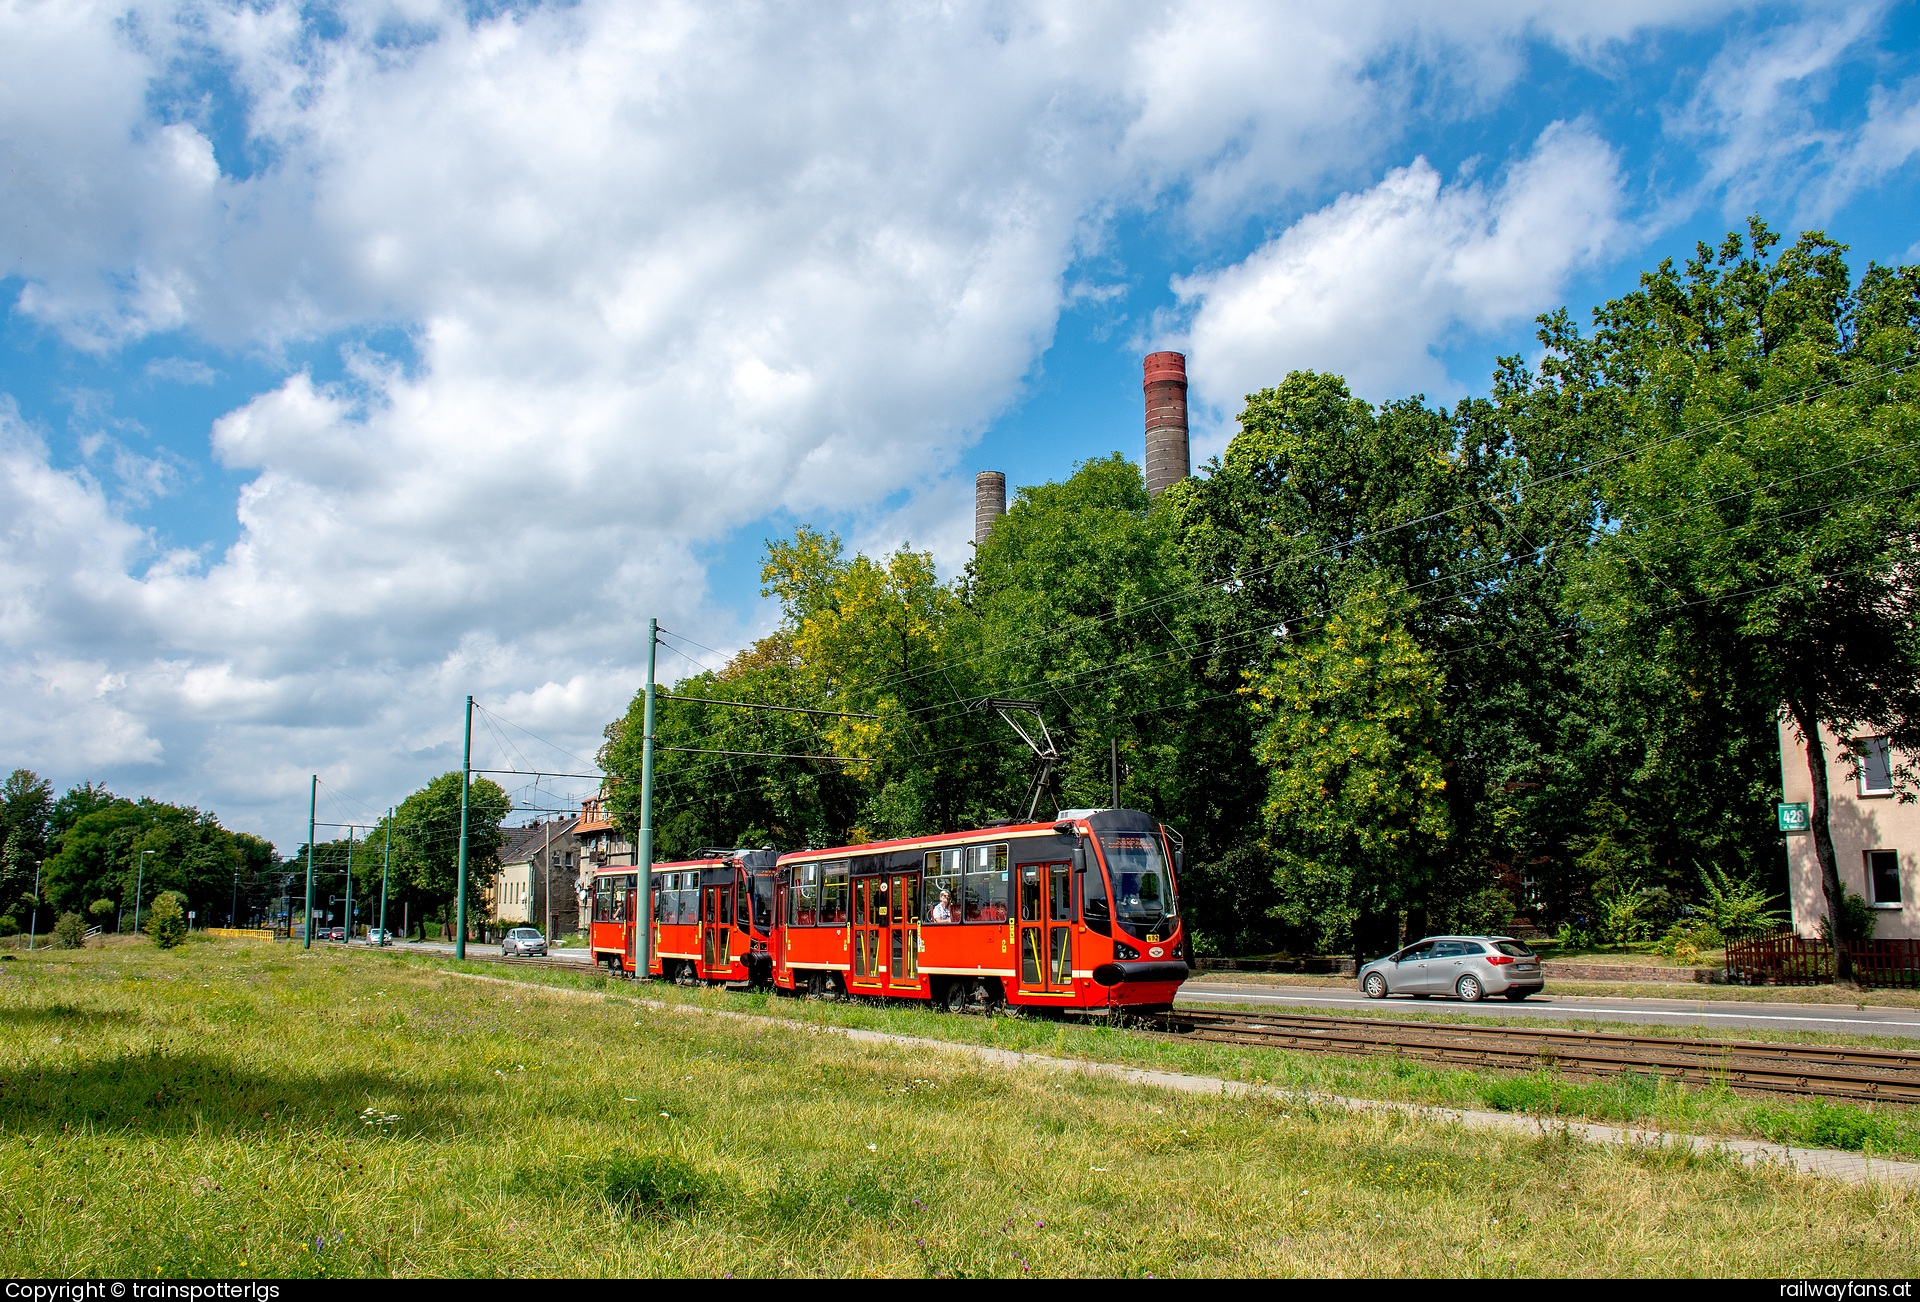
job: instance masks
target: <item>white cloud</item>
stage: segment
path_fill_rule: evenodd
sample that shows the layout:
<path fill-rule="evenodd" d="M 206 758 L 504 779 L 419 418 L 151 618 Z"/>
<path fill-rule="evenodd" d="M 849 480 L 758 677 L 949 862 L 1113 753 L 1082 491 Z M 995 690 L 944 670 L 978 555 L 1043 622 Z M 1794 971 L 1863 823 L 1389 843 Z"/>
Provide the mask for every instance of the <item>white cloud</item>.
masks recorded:
<path fill-rule="evenodd" d="M 311 768 L 384 799 L 457 758 L 458 702 L 469 690 L 583 754 L 638 680 L 645 616 L 737 635 L 709 605 L 699 550 L 771 510 L 864 512 L 861 536 L 964 548 L 965 490 L 944 523 L 874 513 L 872 502 L 934 500 L 959 451 L 1009 402 L 1052 336 L 1067 268 L 1126 204 L 1186 203 L 1198 230 L 1332 184 L 1364 185 L 1406 128 L 1409 104 L 1456 114 L 1496 101 L 1521 73 L 1521 43 L 1541 35 L 1583 56 L 1674 12 L 1585 5 L 1269 5 L 879 4 L 819 9 L 666 0 L 545 7 L 470 22 L 454 3 L 340 5 L 340 34 L 320 34 L 293 4 L 74 3 L 0 8 L 0 157 L 9 217 L 0 262 L 24 282 L 18 310 L 95 354 L 168 329 L 265 358 L 334 333 L 399 327 L 414 343 L 406 365 L 355 352 L 339 385 L 297 369 L 214 424 L 212 454 L 252 477 L 238 496 L 239 540 L 220 557 L 159 556 L 82 471 L 60 471 L 15 420 L 5 450 L 6 490 L 53 513 L 27 528 L 12 511 L 0 564 L 10 734 L 22 759 L 52 767 L 106 762 L 61 733 L 82 726 L 145 788 L 209 803 L 286 841 Z M 1195 360 L 1211 393 L 1298 364 L 1347 365 L 1364 385 L 1442 380 L 1426 348 L 1450 329 L 1512 320 L 1607 240 L 1618 195 L 1605 147 L 1577 129 L 1552 132 L 1498 189 L 1445 185 L 1420 163 L 1315 215 L 1241 267 L 1196 281 Z M 222 77 L 239 99 L 239 127 L 214 110 Z M 155 377 L 199 383 L 201 372 L 155 362 Z"/>
<path fill-rule="evenodd" d="M 1458 389 L 1433 350 L 1460 330 L 1489 330 L 1512 325 L 1556 304 L 1569 274 L 1596 261 L 1620 234 L 1623 199 L 1612 149 L 1586 130 L 1555 124 L 1494 188 L 1470 179 L 1448 185 L 1424 159 L 1390 173 L 1376 186 L 1338 199 L 1305 217 L 1237 265 L 1175 282 L 1193 313 L 1188 342 L 1195 396 L 1219 412 L 1236 407 L 1242 395 L 1276 384 L 1292 369 L 1343 373 L 1359 394 L 1378 400 L 1418 391 L 1447 396 Z"/>
<path fill-rule="evenodd" d="M 1872 62 L 1871 42 L 1882 33 L 1887 7 L 1876 2 L 1826 11 L 1729 46 L 1713 59 L 1694 94 L 1674 117 L 1674 129 L 1705 143 L 1705 168 L 1699 190 L 1719 197 L 1724 212 L 1741 216 L 1782 195 L 1797 198 L 1792 219 L 1803 224 L 1824 221 L 1856 194 L 1907 164 L 1920 150 L 1920 78 L 1895 87 L 1869 86 L 1864 116 L 1830 104 L 1835 91 Z"/>

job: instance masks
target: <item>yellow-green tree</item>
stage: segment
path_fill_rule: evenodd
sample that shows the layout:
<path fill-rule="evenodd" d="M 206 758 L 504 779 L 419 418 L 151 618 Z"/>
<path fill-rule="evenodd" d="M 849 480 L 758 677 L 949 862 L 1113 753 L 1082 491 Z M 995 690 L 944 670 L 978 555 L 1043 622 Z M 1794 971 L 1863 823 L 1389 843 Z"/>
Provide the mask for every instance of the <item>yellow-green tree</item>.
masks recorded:
<path fill-rule="evenodd" d="M 1410 899 L 1420 898 L 1452 836 L 1441 742 L 1443 675 L 1400 623 L 1406 600 L 1390 598 L 1376 581 L 1348 598 L 1320 631 L 1289 645 L 1265 671 L 1250 677 L 1250 706 L 1263 723 L 1255 753 L 1268 772 L 1266 823 L 1290 924 L 1318 929 L 1323 946 L 1351 945 L 1358 958 L 1391 946 L 1396 913 Z"/>

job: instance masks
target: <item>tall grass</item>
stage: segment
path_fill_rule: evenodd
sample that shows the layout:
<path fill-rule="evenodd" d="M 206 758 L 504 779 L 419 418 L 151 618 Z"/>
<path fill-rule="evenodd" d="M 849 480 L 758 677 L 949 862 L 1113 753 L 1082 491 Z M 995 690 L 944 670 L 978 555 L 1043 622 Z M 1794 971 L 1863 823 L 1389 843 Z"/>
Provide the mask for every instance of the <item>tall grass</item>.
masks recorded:
<path fill-rule="evenodd" d="M 0 971 L 0 1269 L 12 1275 L 690 1275 L 1667 1274 L 1887 1274 L 1920 1256 L 1920 1207 L 1910 1191 L 1841 1186 L 1699 1156 L 1497 1135 L 1291 1104 L 1173 1096 L 1105 1080 L 990 1068 L 953 1055 L 857 1045 L 806 1030 L 650 1011 L 621 992 L 591 999 L 481 983 L 391 958 L 221 943 L 27 956 Z M 1071 1047 L 1072 1027 L 1005 1027 Z"/>

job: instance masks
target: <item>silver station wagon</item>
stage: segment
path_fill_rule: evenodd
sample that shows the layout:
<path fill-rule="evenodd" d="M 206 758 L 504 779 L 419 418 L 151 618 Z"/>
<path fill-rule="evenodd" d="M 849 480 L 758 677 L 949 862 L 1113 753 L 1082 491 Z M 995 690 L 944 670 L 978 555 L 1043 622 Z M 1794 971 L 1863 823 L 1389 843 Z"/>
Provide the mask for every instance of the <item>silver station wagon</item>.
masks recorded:
<path fill-rule="evenodd" d="M 1361 968 L 1358 977 L 1362 992 L 1377 1000 L 1394 994 L 1422 998 L 1434 995 L 1451 995 L 1471 1004 L 1495 993 L 1515 1002 L 1543 989 L 1543 976 L 1538 955 L 1524 943 L 1504 936 L 1440 936 L 1427 938 Z"/>

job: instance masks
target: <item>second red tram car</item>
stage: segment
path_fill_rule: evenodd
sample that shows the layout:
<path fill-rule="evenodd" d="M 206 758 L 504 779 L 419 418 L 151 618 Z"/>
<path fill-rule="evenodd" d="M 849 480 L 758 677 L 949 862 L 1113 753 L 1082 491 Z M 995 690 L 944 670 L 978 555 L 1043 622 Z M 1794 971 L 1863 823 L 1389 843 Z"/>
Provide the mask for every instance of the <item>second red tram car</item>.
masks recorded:
<path fill-rule="evenodd" d="M 591 938 L 593 961 L 632 975 L 636 971 L 638 927 L 651 923 L 648 975 L 681 982 L 770 982 L 772 974 L 771 954 L 777 854 L 771 850 L 726 850 L 692 860 L 655 864 L 651 874 L 651 897 L 644 909 L 638 899 L 638 875 L 632 868 L 609 868 L 595 872 Z"/>

